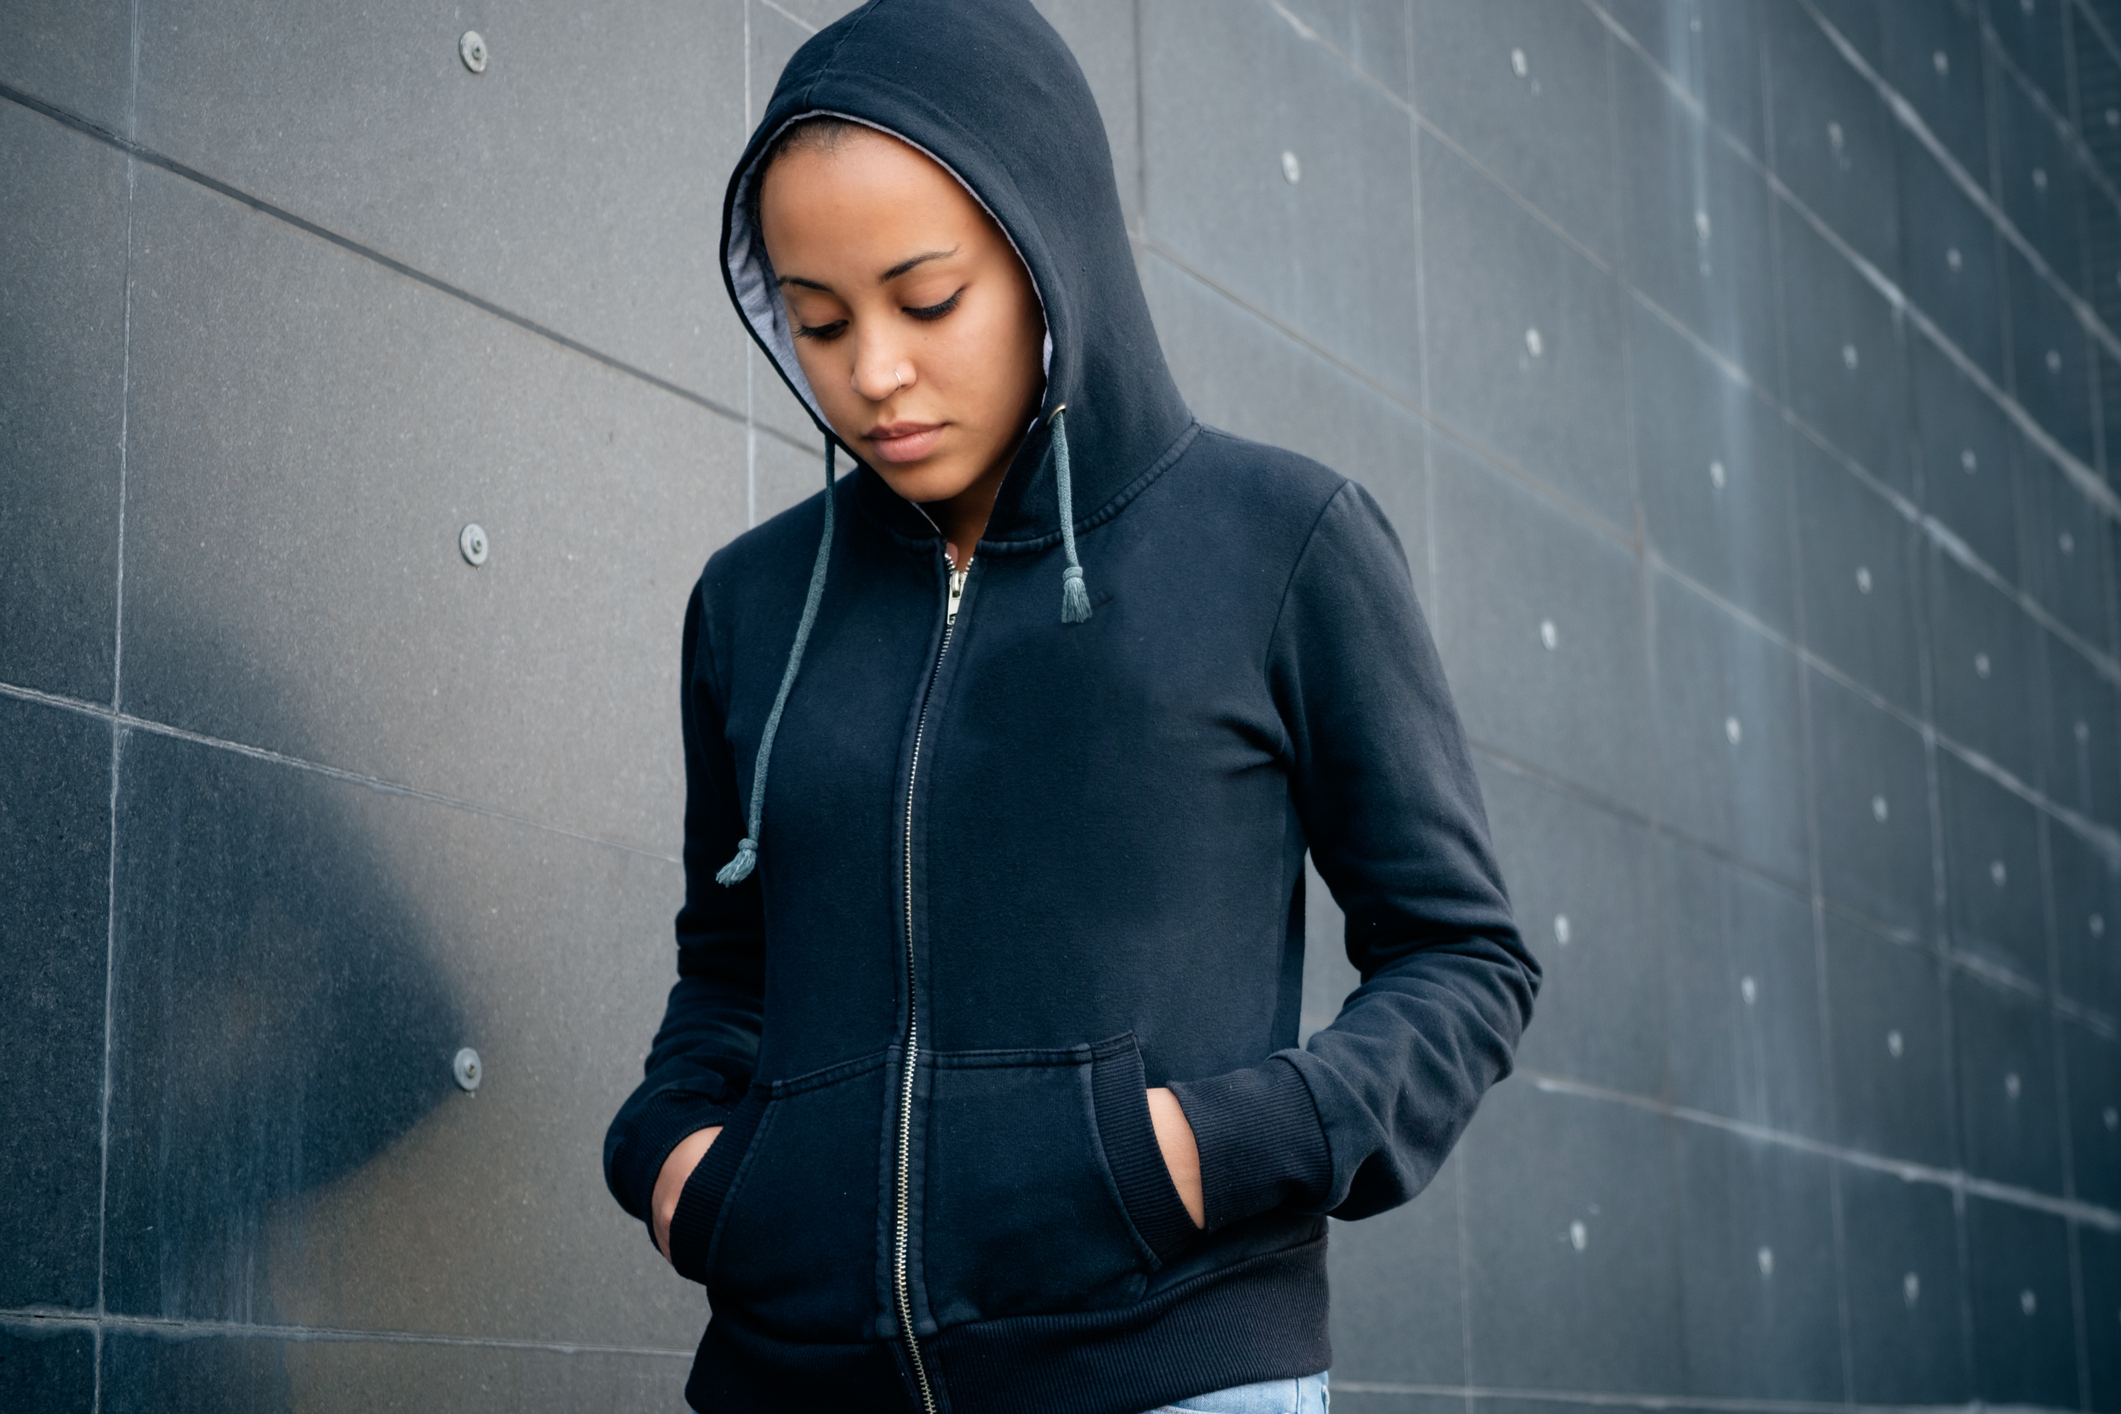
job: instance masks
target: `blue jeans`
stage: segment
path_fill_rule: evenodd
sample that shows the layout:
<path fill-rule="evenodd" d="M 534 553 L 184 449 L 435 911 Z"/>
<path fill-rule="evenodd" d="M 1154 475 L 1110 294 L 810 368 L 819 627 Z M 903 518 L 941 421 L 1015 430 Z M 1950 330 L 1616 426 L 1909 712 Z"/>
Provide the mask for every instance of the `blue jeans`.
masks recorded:
<path fill-rule="evenodd" d="M 1245 1385 L 1207 1394 L 1188 1397 L 1148 1414 L 1327 1414 L 1329 1407 L 1328 1376 L 1322 1372 L 1310 1376 Z"/>

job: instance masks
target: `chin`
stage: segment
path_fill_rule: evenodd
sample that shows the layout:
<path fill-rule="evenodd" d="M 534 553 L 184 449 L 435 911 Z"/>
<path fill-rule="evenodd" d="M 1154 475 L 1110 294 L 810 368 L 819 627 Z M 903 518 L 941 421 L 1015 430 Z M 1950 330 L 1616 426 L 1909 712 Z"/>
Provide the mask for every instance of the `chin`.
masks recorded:
<path fill-rule="evenodd" d="M 867 463 L 883 478 L 893 491 L 909 501 L 924 503 L 948 500 L 960 494 L 978 479 L 977 475 L 952 466 L 937 466 L 929 463 L 895 464 L 876 459 Z"/>

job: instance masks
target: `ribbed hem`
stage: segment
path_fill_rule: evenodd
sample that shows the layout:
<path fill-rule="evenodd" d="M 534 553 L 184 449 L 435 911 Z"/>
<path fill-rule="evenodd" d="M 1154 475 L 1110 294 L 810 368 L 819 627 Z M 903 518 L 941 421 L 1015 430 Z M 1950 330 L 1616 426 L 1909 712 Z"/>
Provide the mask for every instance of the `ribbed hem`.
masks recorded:
<path fill-rule="evenodd" d="M 1124 1050 L 1096 1061 L 1093 1073 L 1094 1098 L 1100 1140 L 1126 1210 L 1138 1233 L 1160 1260 L 1166 1260 L 1198 1233 L 1172 1180 L 1155 1135 L 1140 1052 L 1131 1039 Z"/>
<path fill-rule="evenodd" d="M 980 1321 L 952 1327 L 920 1345 L 942 1409 L 990 1414 L 1137 1414 L 1201 1393 L 1268 1380 L 1300 1378 L 1330 1365 L 1325 1237 L 1312 1238 L 1221 1267 L 1126 1307 L 1070 1314 Z M 700 1346 L 685 1393 L 692 1408 L 717 1414 L 841 1414 L 848 1410 L 920 1410 L 891 1341 L 849 1345 L 794 1341 L 746 1326 L 730 1312 L 716 1310 Z"/>
<path fill-rule="evenodd" d="M 608 1176 L 612 1190 L 628 1213 L 652 1227 L 653 1189 L 672 1150 L 686 1137 L 702 1129 L 725 1123 L 737 1105 L 709 1100 L 690 1092 L 680 1090 L 660 1092 L 646 1101 L 634 1115 L 627 1138 L 619 1148 Z"/>
<path fill-rule="evenodd" d="M 1293 1063 L 1272 1056 L 1262 1066 L 1196 1081 L 1171 1084 L 1193 1131 L 1201 1162 L 1206 1228 L 1212 1231 L 1229 1223 L 1285 1204 L 1301 1209 L 1323 1202 L 1332 1180 L 1331 1156 L 1311 1092 Z"/>
<path fill-rule="evenodd" d="M 669 1232 L 669 1252 L 674 1269 L 689 1280 L 704 1283 L 711 1256 L 711 1245 L 722 1207 L 764 1109 L 765 1093 L 756 1089 L 727 1117 L 722 1131 L 688 1177 L 673 1214 Z"/>

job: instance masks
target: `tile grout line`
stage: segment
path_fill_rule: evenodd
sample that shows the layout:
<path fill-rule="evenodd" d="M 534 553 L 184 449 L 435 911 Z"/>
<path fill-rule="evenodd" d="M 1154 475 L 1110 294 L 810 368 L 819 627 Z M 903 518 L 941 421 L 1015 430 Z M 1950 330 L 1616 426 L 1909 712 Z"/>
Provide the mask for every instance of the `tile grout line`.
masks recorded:
<path fill-rule="evenodd" d="M 2057 1197 L 2016 1185 L 1978 1177 L 1961 1166 L 1952 1169 L 1879 1155 L 1666 1101 L 1525 1068 L 1516 1072 L 1542 1093 L 1622 1105 L 1846 1164 L 1851 1167 L 1882 1173 L 2044 1213 L 2109 1233 L 2121 1233 L 2121 1212 L 2077 1198 Z"/>
<path fill-rule="evenodd" d="M 312 773 L 388 795 L 404 797 L 664 863 L 681 864 L 680 858 L 612 839 L 492 808 L 467 800 L 267 749 L 213 736 L 36 689 L 0 682 L 0 695 L 110 721 L 121 732 L 138 731 Z"/>
<path fill-rule="evenodd" d="M 117 496 L 113 580 L 112 660 L 106 896 L 106 947 L 98 1133 L 99 1141 L 96 1222 L 96 1323 L 92 1336 L 92 1410 L 100 1414 L 104 1404 L 105 1326 L 108 1314 L 107 1275 L 112 1096 L 115 1076 L 115 1002 L 118 958 L 118 867 L 122 754 L 126 733 L 116 724 L 122 697 L 126 509 L 129 489 L 131 320 L 134 284 L 133 267 L 137 205 L 137 164 L 129 153 L 125 154 L 126 202 L 125 259 L 122 294 L 120 407 Z M 138 0 L 129 5 L 127 138 L 137 130 L 140 18 Z"/>
<path fill-rule="evenodd" d="M 743 421 L 744 413 L 670 379 L 659 376 L 585 342 L 337 232 L 170 157 L 58 106 L 0 81 L 0 100 L 8 101 L 157 168 L 513 326 L 529 334 L 731 421 Z"/>
<path fill-rule="evenodd" d="M 101 1326 L 180 1339 L 210 1336 L 315 1343 L 418 1345 L 525 1351 L 571 1355 L 624 1355 L 693 1360 L 697 1351 L 590 1343 L 468 1336 L 400 1330 L 383 1330 L 186 1318 L 164 1318 L 103 1314 L 89 1315 L 67 1308 L 32 1306 L 0 1309 L 0 1323 L 15 1322 L 62 1329 L 86 1326 Z"/>

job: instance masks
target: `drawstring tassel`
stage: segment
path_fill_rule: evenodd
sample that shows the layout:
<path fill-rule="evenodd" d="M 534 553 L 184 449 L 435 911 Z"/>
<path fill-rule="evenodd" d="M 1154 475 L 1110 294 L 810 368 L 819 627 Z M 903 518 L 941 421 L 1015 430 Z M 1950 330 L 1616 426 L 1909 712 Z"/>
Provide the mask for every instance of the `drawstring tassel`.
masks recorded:
<path fill-rule="evenodd" d="M 1074 524 L 1069 450 L 1064 421 L 1065 404 L 1056 407 L 1049 420 L 1053 430 L 1052 447 L 1055 464 L 1058 505 L 1066 562 L 1063 574 L 1063 591 L 1061 621 L 1065 624 L 1082 623 L 1091 616 L 1091 605 L 1076 547 Z"/>
<path fill-rule="evenodd" d="M 828 435 L 825 462 L 826 490 L 821 538 L 804 605 L 777 695 L 761 736 L 752 785 L 747 835 L 740 841 L 736 855 L 716 873 L 716 882 L 730 888 L 753 874 L 757 859 L 768 770 L 773 743 L 824 593 L 834 532 L 834 499 L 836 447 Z"/>

